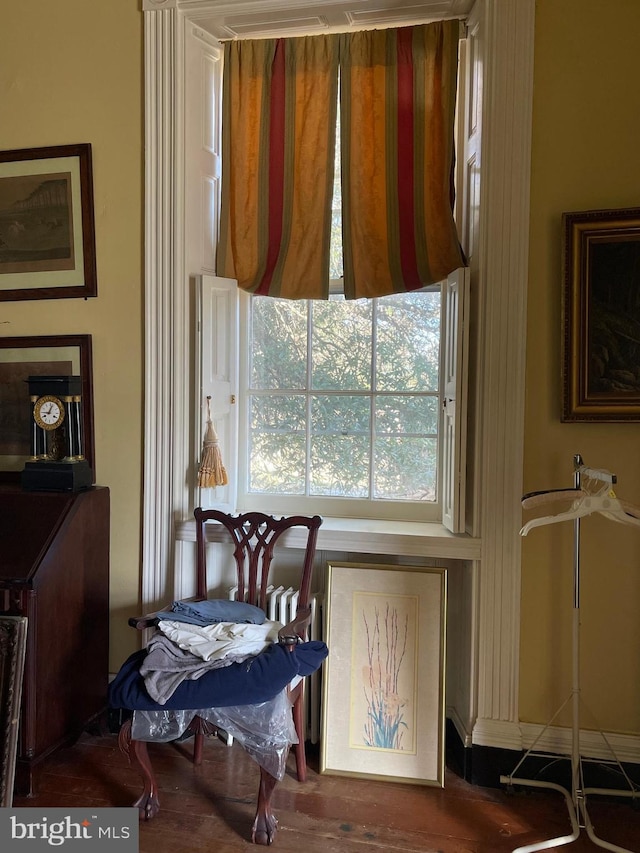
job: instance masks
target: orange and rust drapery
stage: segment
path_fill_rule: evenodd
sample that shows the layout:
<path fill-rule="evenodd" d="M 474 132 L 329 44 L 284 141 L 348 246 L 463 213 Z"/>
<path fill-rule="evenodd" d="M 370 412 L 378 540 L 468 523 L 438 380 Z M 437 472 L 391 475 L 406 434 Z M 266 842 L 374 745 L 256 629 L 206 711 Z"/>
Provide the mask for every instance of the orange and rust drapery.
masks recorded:
<path fill-rule="evenodd" d="M 255 294 L 292 298 L 327 298 L 329 283 L 329 254 L 337 104 L 338 40 L 336 36 L 307 37 L 226 42 L 224 61 L 221 225 L 217 268 L 220 275 L 238 279 L 240 287 Z"/>
<path fill-rule="evenodd" d="M 340 56 L 341 86 L 341 138 L 344 284 L 346 298 L 374 297 L 416 289 L 444 280 L 448 274 L 465 263 L 459 243 L 452 211 L 453 195 L 454 125 L 459 27 L 457 19 L 412 27 L 352 33 L 342 37 Z"/>
<path fill-rule="evenodd" d="M 231 42 L 226 44 L 223 98 L 223 168 L 218 273 L 238 280 L 240 286 L 251 293 L 289 298 L 328 298 L 332 189 L 334 165 L 338 67 L 340 71 L 343 248 L 345 297 L 371 297 L 412 290 L 440 281 L 464 262 L 452 214 L 452 183 L 458 31 L 457 20 L 414 27 L 302 38 Z"/>

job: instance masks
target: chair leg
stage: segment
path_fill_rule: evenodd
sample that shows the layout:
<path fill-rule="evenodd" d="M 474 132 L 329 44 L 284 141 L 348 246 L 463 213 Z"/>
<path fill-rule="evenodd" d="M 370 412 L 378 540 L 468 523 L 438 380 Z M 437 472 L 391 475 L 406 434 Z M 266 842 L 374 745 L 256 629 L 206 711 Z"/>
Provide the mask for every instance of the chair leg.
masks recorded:
<path fill-rule="evenodd" d="M 260 771 L 260 783 L 256 815 L 252 829 L 252 842 L 256 844 L 269 845 L 273 843 L 277 830 L 277 820 L 271 811 L 271 798 L 278 780 L 261 766 Z"/>
<path fill-rule="evenodd" d="M 204 733 L 201 731 L 196 731 L 194 738 L 193 763 L 197 766 L 201 765 L 202 761 L 203 750 L 204 740 Z"/>
<path fill-rule="evenodd" d="M 158 790 L 148 754 L 146 742 L 131 739 L 131 719 L 127 719 L 119 730 L 118 743 L 120 748 L 127 756 L 130 762 L 135 764 L 143 779 L 144 785 L 143 793 L 132 805 L 138 808 L 140 817 L 146 820 L 150 820 L 158 813 L 160 806 L 158 795 Z"/>
<path fill-rule="evenodd" d="M 293 717 L 295 729 L 298 737 L 298 743 L 294 745 L 294 751 L 296 763 L 297 778 L 299 782 L 305 782 L 307 774 L 305 747 L 305 730 L 303 713 L 304 709 L 303 702 L 303 695 L 302 690 L 298 694 L 293 705 Z"/>
<path fill-rule="evenodd" d="M 209 722 L 205 719 L 199 716 L 195 716 L 190 723 L 188 727 L 189 731 L 193 732 L 194 736 L 193 763 L 197 766 L 202 765 L 203 750 L 205 735 L 213 735 L 217 734 L 218 730 L 217 726 Z"/>

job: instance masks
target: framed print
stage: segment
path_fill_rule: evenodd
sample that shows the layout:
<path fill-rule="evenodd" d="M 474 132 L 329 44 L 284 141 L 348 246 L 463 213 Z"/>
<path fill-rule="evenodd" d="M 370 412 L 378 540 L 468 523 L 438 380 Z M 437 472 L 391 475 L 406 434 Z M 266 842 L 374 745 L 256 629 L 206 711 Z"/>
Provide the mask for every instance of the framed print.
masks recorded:
<path fill-rule="evenodd" d="M 15 772 L 18 744 L 18 732 L 21 714 L 23 677 L 27 635 L 27 618 L 23 616 L 0 615 L 0 754 L 1 758 L 0 795 L 0 807 L 9 808 L 13 805 Z"/>
<path fill-rule="evenodd" d="M 87 144 L 17 150 L 0 151 L 0 301 L 53 298 L 88 297 L 97 295 L 91 146 Z"/>
<path fill-rule="evenodd" d="M 564 289 L 562 310 L 563 320 L 563 421 L 640 422 L 640 208 L 617 210 L 596 210 L 563 214 L 563 251 Z"/>
<path fill-rule="evenodd" d="M 320 771 L 324 773 L 444 786 L 444 780 L 445 668 L 446 570 L 439 568 L 351 563 L 331 563 L 327 567 L 326 604 L 326 641 L 330 651 L 323 670 L 323 711 Z"/>
<path fill-rule="evenodd" d="M 83 445 L 84 455 L 94 472 L 94 446 L 92 376 L 92 347 L 90 335 L 69 335 L 63 336 L 0 337 L 0 481 L 18 481 L 25 462 L 30 458 L 31 414 L 28 380 L 29 375 L 80 375 L 82 380 L 82 411 L 84 427 Z"/>

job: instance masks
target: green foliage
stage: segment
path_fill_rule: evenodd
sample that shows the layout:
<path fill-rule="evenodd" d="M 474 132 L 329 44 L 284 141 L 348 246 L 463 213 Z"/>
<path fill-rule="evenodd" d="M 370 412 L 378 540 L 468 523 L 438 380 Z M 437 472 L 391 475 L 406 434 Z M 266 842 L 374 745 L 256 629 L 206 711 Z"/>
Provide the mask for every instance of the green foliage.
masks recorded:
<path fill-rule="evenodd" d="M 402 500 L 434 500 L 436 495 L 439 381 L 440 294 L 419 292 L 368 300 L 347 301 L 340 297 L 323 302 L 288 301 L 264 297 L 252 298 L 252 340 L 250 406 L 250 491 L 280 494 L 310 494 Z"/>

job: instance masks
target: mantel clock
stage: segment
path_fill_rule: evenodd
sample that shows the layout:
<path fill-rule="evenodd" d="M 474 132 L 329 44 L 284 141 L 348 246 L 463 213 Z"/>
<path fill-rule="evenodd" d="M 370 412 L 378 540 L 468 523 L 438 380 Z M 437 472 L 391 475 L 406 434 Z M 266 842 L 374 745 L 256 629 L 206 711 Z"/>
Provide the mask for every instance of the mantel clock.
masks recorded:
<path fill-rule="evenodd" d="M 31 457 L 25 464 L 22 474 L 22 487 L 27 490 L 76 491 L 90 487 L 93 482 L 93 473 L 83 451 L 84 435 L 82 396 L 82 380 L 81 376 L 37 375 L 28 377 L 29 391 L 32 410 L 30 446 Z"/>

